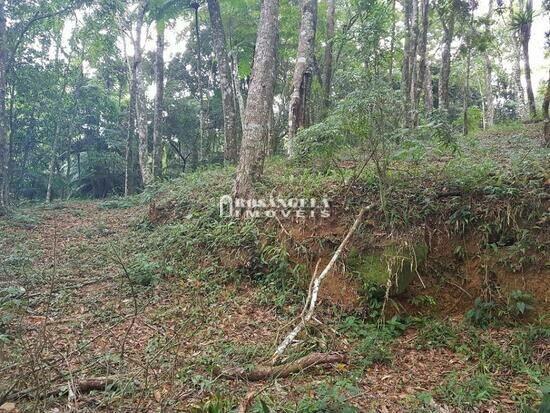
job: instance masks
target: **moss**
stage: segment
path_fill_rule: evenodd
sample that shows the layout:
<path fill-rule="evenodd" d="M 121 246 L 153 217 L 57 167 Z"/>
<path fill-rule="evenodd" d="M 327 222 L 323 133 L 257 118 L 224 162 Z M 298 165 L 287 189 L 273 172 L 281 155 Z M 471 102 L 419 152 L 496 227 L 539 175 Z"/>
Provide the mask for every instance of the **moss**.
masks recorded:
<path fill-rule="evenodd" d="M 358 277 L 363 287 L 367 287 L 373 285 L 386 286 L 388 279 L 390 275 L 395 277 L 395 281 L 392 281 L 392 294 L 397 295 L 404 292 L 416 274 L 417 268 L 423 264 L 427 256 L 428 249 L 427 245 L 423 243 L 419 243 L 412 247 L 395 245 L 390 245 L 378 250 L 373 254 L 362 254 L 357 250 L 353 250 L 348 257 L 346 264 L 352 274 Z"/>

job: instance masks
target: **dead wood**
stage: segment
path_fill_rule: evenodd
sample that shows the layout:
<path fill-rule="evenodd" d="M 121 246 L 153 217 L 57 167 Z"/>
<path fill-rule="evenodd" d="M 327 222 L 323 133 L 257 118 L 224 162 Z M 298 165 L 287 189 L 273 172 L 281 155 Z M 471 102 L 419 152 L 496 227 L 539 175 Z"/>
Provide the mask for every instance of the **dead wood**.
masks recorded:
<path fill-rule="evenodd" d="M 115 390 L 120 387 L 121 378 L 117 376 L 111 376 L 107 377 L 99 377 L 83 379 L 69 384 L 58 385 L 44 392 L 38 392 L 36 388 L 28 389 L 16 392 L 5 396 L 3 400 L 34 399 L 45 399 L 51 397 L 58 397 L 66 394 L 71 391 L 74 394 L 84 394 L 93 391 L 98 391 Z"/>
<path fill-rule="evenodd" d="M 347 356 L 339 353 L 313 353 L 295 361 L 285 364 L 274 366 L 258 366 L 251 370 L 243 368 L 238 368 L 226 369 L 219 374 L 221 378 L 237 380 L 239 379 L 251 381 L 259 381 L 271 379 L 288 377 L 290 375 L 315 366 L 347 362 Z"/>

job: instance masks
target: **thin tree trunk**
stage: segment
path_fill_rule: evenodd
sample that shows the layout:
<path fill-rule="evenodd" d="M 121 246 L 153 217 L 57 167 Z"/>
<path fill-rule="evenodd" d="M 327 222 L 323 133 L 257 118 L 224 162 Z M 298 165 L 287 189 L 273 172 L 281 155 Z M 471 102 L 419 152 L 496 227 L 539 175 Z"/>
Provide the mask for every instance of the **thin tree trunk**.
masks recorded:
<path fill-rule="evenodd" d="M 467 59 L 466 66 L 466 75 L 464 84 L 463 97 L 463 135 L 467 136 L 469 132 L 468 123 L 468 107 L 469 103 L 470 83 L 470 74 L 471 58 L 471 54 L 470 45 L 468 45 Z"/>
<path fill-rule="evenodd" d="M 231 71 L 233 83 L 233 87 L 235 92 L 235 97 L 239 111 L 240 120 L 241 124 L 241 130 L 244 131 L 244 126 L 245 110 L 246 104 L 242 92 L 241 87 L 241 83 L 238 72 L 238 57 L 236 51 L 231 54 L 232 69 Z"/>
<path fill-rule="evenodd" d="M 54 173 L 57 154 L 58 139 L 59 131 L 59 123 L 56 121 L 52 144 L 52 148 L 49 165 L 49 171 L 47 188 L 46 197 L 46 203 L 50 203 L 52 199 L 52 189 Z"/>
<path fill-rule="evenodd" d="M 154 107 L 153 132 L 153 156 L 152 173 L 155 178 L 161 177 L 162 173 L 161 158 L 162 137 L 161 139 L 162 127 L 163 99 L 164 97 L 164 40 L 165 22 L 157 19 L 156 26 L 157 31 L 155 65 L 155 79 L 156 87 Z"/>
<path fill-rule="evenodd" d="M 324 97 L 324 107 L 326 113 L 330 105 L 330 96 L 332 80 L 333 43 L 335 31 L 335 0 L 327 0 L 327 17 L 326 38 L 326 42 L 324 58 L 324 73 L 323 77 Z"/>
<path fill-rule="evenodd" d="M 145 10 L 147 9 L 145 0 L 140 6 L 140 11 L 137 19 L 135 36 L 134 40 L 134 59 L 136 92 L 135 96 L 136 104 L 136 116 L 138 135 L 139 140 L 138 145 L 138 157 L 140 170 L 144 186 L 147 186 L 152 180 L 152 176 L 151 172 L 148 146 L 147 125 L 147 113 L 143 69 L 143 46 L 141 41 Z"/>
<path fill-rule="evenodd" d="M 307 126 L 307 119 L 306 115 L 307 111 L 306 104 L 308 97 L 310 86 L 310 79 L 313 73 L 313 57 L 316 26 L 316 20 L 317 0 L 301 0 L 301 21 L 297 56 L 292 83 L 292 91 L 289 105 L 288 124 L 288 154 L 291 158 L 294 154 L 294 148 L 295 144 L 294 139 L 297 132 L 301 128 Z"/>
<path fill-rule="evenodd" d="M 197 153 L 198 162 L 202 162 L 204 155 L 204 141 L 207 121 L 206 118 L 206 109 L 204 99 L 204 94 L 202 82 L 201 46 L 199 24 L 199 18 L 198 14 L 199 2 L 191 3 L 195 10 L 194 14 L 195 18 L 195 24 L 194 22 L 195 29 L 196 51 L 196 71 L 198 95 L 200 113 L 199 122 L 199 131 Z"/>
<path fill-rule="evenodd" d="M 548 78 L 546 90 L 543 102 L 542 109 L 544 120 L 544 135 L 545 145 L 548 146 L 550 145 L 550 116 L 549 112 L 550 100 L 550 73 Z"/>
<path fill-rule="evenodd" d="M 521 32 L 521 40 L 523 52 L 524 63 L 524 67 L 526 83 L 529 112 L 531 117 L 536 117 L 536 108 L 532 84 L 531 78 L 531 74 L 529 54 L 529 44 L 531 33 L 531 21 L 522 25 Z M 532 0 L 527 0 L 525 10 L 528 15 L 532 15 L 533 7 Z"/>
<path fill-rule="evenodd" d="M 267 103 L 273 101 L 274 77 L 278 32 L 279 0 L 263 0 L 260 19 L 257 35 L 254 62 L 245 113 L 243 136 L 237 173 L 233 192 L 235 197 L 244 198 L 252 193 L 254 181 L 258 179 L 265 154 L 264 150 L 268 132 L 267 127 L 270 112 Z"/>
<path fill-rule="evenodd" d="M 420 34 L 420 39 L 418 47 L 419 67 L 418 81 L 415 90 L 415 109 L 413 121 L 413 126 L 418 126 L 419 118 L 419 107 L 421 94 L 425 89 L 425 85 L 427 61 L 427 39 L 429 24 L 429 0 L 421 0 L 421 10 L 422 30 Z"/>
<path fill-rule="evenodd" d="M 228 162 L 236 162 L 238 157 L 238 146 L 237 109 L 235 103 L 234 89 L 232 85 L 231 71 L 225 45 L 226 40 L 222 21 L 220 8 L 218 0 L 208 0 L 208 9 L 210 17 L 212 34 L 212 42 L 218 65 L 218 70 L 222 100 L 222 105 L 224 120 L 224 159 Z"/>
<path fill-rule="evenodd" d="M 389 81 L 393 83 L 393 73 L 394 61 L 395 47 L 396 25 L 396 0 L 392 0 L 392 27 L 390 43 L 390 58 L 389 77 Z"/>
<path fill-rule="evenodd" d="M 135 81 L 135 73 L 130 75 L 129 105 L 128 108 L 127 131 L 125 154 L 125 196 L 133 195 L 135 188 L 134 163 L 133 143 L 135 136 L 135 96 L 136 92 Z M 133 63 L 132 66 L 132 73 L 133 71 Z"/>
<path fill-rule="evenodd" d="M 512 56 L 513 65 L 512 70 L 512 79 L 511 77 L 512 90 L 516 107 L 517 115 L 519 119 L 524 119 L 526 115 L 525 99 L 523 86 L 521 80 L 521 53 L 522 55 L 520 37 L 518 31 L 513 30 L 511 34 Z M 513 13 L 515 9 L 514 2 L 516 0 L 510 0 L 509 7 L 510 12 Z"/>
<path fill-rule="evenodd" d="M 431 71 L 430 64 L 431 63 L 427 62 L 425 71 L 424 92 L 424 101 L 425 110 L 428 114 L 433 111 L 433 103 L 432 76 Z"/>
<path fill-rule="evenodd" d="M 485 127 L 492 127 L 494 123 L 494 102 L 492 84 L 492 64 L 491 57 L 489 53 L 490 49 L 486 50 L 484 54 L 485 76 L 485 88 L 484 92 L 485 108 L 485 112 L 484 121 Z M 490 20 L 492 19 L 493 9 L 493 1 L 489 0 L 489 7 L 488 12 L 486 17 L 488 21 L 485 26 L 486 34 L 489 35 L 490 33 Z"/>
<path fill-rule="evenodd" d="M 6 28 L 5 0 L 0 0 L 0 216 L 6 211 L 8 204 L 8 168 L 10 156 L 9 156 L 8 133 L 8 123 L 6 117 L 6 71 L 8 55 L 7 45 Z"/>
<path fill-rule="evenodd" d="M 454 35 L 454 14 L 451 12 L 446 22 L 445 14 L 440 12 L 440 16 L 444 32 L 443 47 L 442 53 L 441 68 L 438 87 L 438 94 L 439 108 L 448 113 L 449 109 L 449 84 L 451 65 L 451 46 Z"/>

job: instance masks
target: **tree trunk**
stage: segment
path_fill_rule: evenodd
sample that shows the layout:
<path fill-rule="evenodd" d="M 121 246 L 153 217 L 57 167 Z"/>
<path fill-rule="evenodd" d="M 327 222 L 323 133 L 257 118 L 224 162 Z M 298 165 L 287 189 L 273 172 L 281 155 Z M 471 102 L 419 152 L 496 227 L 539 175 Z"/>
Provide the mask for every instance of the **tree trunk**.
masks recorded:
<path fill-rule="evenodd" d="M 57 154 L 58 139 L 59 131 L 59 125 L 57 121 L 56 121 L 52 144 L 52 148 L 49 165 L 49 171 L 47 188 L 46 197 L 46 203 L 50 203 L 52 199 L 52 189 L 54 173 Z"/>
<path fill-rule="evenodd" d="M 237 109 L 235 103 L 235 99 L 234 90 L 232 84 L 231 73 L 228 56 L 226 52 L 225 44 L 226 40 L 221 15 L 220 8 L 218 0 L 208 0 L 208 9 L 210 17 L 212 34 L 212 42 L 218 65 L 218 70 L 222 100 L 222 105 L 224 121 L 224 159 L 228 162 L 232 163 L 237 161 L 238 155 L 238 148 Z"/>
<path fill-rule="evenodd" d="M 317 0 L 301 0 L 301 22 L 296 63 L 292 83 L 292 91 L 289 104 L 288 125 L 288 154 L 291 158 L 294 154 L 294 139 L 297 132 L 300 128 L 307 126 L 307 112 L 306 103 L 310 89 L 310 82 L 313 72 L 313 57 L 316 26 L 316 20 Z"/>
<path fill-rule="evenodd" d="M 241 130 L 244 131 L 244 126 L 245 110 L 246 104 L 242 92 L 241 87 L 241 83 L 238 72 L 238 57 L 236 52 L 232 52 L 231 55 L 232 70 L 231 70 L 234 92 L 235 90 L 235 98 L 237 103 L 241 125 Z"/>
<path fill-rule="evenodd" d="M 531 22 L 522 25 L 521 32 L 521 40 L 523 52 L 524 63 L 524 67 L 526 83 L 528 103 L 530 116 L 533 118 L 536 117 L 536 108 L 532 84 L 531 78 L 531 74 L 529 54 L 529 42 L 531 34 Z M 533 7 L 532 0 L 527 0 L 525 10 L 527 14 L 532 14 Z"/>
<path fill-rule="evenodd" d="M 165 22 L 157 19 L 156 26 L 157 31 L 155 65 L 155 79 L 156 87 L 154 107 L 153 132 L 153 156 L 152 173 L 155 178 L 161 177 L 162 173 L 161 158 L 162 137 L 161 136 L 164 90 L 164 40 Z"/>
<path fill-rule="evenodd" d="M 404 6 L 405 39 L 402 72 L 402 88 L 404 100 L 405 126 L 412 127 L 414 122 L 416 86 L 418 73 L 417 60 L 418 34 L 418 0 L 406 0 Z"/>
<path fill-rule="evenodd" d="M 202 81 L 201 46 L 199 24 L 199 18 L 198 14 L 199 2 L 191 3 L 195 10 L 194 14 L 195 18 L 194 27 L 195 25 L 196 55 L 196 71 L 198 95 L 200 113 L 199 122 L 199 132 L 196 157 L 198 162 L 203 161 L 204 151 L 204 140 L 207 120 L 206 119 L 206 109 L 205 105 Z"/>
<path fill-rule="evenodd" d="M 245 112 L 243 136 L 237 173 L 233 192 L 235 197 L 244 198 L 252 193 L 254 181 L 258 179 L 265 153 L 265 147 L 268 131 L 267 127 L 270 112 L 268 103 L 273 101 L 274 75 L 278 33 L 279 0 L 263 0 L 260 19 L 257 35 L 253 68 Z"/>
<path fill-rule="evenodd" d="M 418 81 L 415 90 L 415 109 L 413 121 L 413 126 L 418 126 L 419 119 L 419 107 L 421 94 L 425 89 L 425 85 L 427 62 L 427 39 L 429 23 L 429 0 L 421 0 L 421 6 L 422 30 L 419 39 L 420 39 L 418 47 L 419 67 Z"/>
<path fill-rule="evenodd" d="M 138 145 L 138 157 L 140 170 L 144 186 L 149 185 L 152 180 L 152 176 L 151 172 L 148 146 L 147 125 L 147 114 L 145 90 L 143 72 L 143 46 L 141 40 L 142 30 L 146 6 L 146 2 L 143 2 L 137 19 L 135 36 L 134 40 L 134 56 L 135 78 L 136 93 L 135 97 L 136 103 L 136 116 L 138 135 L 139 140 Z"/>
<path fill-rule="evenodd" d="M 550 145 L 550 116 L 549 112 L 550 100 L 550 73 L 548 78 L 546 90 L 543 102 L 542 109 L 544 120 L 544 135 L 545 145 L 548 146 Z"/>
<path fill-rule="evenodd" d="M 470 44 L 468 44 L 467 58 L 466 65 L 466 75 L 464 84 L 463 97 L 463 135 L 467 136 L 469 132 L 468 123 L 468 107 L 469 103 L 470 83 L 470 75 L 471 57 L 471 53 Z"/>
<path fill-rule="evenodd" d="M 324 58 L 324 73 L 323 77 L 324 97 L 324 107 L 326 113 L 330 105 L 330 97 L 332 78 L 333 45 L 333 42 L 335 30 L 335 0 L 327 0 L 327 15 L 326 38 L 326 42 Z"/>
<path fill-rule="evenodd" d="M 491 58 L 489 53 L 490 49 L 486 50 L 484 54 L 485 76 L 485 88 L 484 92 L 485 108 L 485 115 L 484 119 L 485 127 L 492 127 L 494 123 L 494 102 L 492 86 L 492 63 Z M 488 21 L 485 26 L 486 34 L 489 35 L 490 33 L 490 20 L 492 19 L 493 7 L 493 1 L 489 0 L 489 6 L 488 13 L 486 17 Z"/>
<path fill-rule="evenodd" d="M 433 111 L 433 99 L 432 80 L 432 76 L 429 62 L 427 61 L 425 70 L 424 91 L 424 101 L 425 110 L 428 114 Z"/>
<path fill-rule="evenodd" d="M 135 97 L 136 93 L 135 78 L 134 66 L 132 63 L 131 66 L 129 80 L 129 104 L 128 108 L 127 131 L 125 154 L 125 196 L 133 195 L 135 188 L 134 163 L 133 143 L 135 136 Z"/>
<path fill-rule="evenodd" d="M 443 13 L 440 13 L 440 16 L 444 32 L 441 68 L 438 87 L 438 92 L 439 108 L 448 113 L 449 109 L 449 84 L 451 65 L 451 46 L 454 35 L 454 15 L 451 11 L 447 21 Z"/>
<path fill-rule="evenodd" d="M 6 117 L 6 71 L 8 54 L 7 47 L 6 25 L 5 4 L 5 0 L 0 0 L 0 216 L 6 211 L 8 204 L 8 172 L 9 156 L 8 133 L 8 125 Z"/>

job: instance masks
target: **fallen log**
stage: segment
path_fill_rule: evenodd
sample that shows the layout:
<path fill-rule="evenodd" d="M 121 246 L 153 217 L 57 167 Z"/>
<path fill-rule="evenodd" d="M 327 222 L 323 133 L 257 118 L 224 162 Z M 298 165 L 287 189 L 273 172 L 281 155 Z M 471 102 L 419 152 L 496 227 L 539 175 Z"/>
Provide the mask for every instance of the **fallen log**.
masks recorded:
<path fill-rule="evenodd" d="M 347 356 L 339 353 L 313 353 L 290 363 L 274 366 L 258 366 L 250 370 L 243 368 L 232 368 L 221 371 L 220 377 L 227 379 L 236 380 L 260 381 L 264 380 L 287 377 L 292 374 L 315 366 L 347 362 Z"/>
<path fill-rule="evenodd" d="M 44 392 L 38 392 L 36 388 L 15 392 L 4 397 L 4 400 L 11 401 L 21 399 L 45 399 L 51 397 L 57 397 L 65 395 L 70 392 L 73 394 L 84 394 L 93 391 L 98 391 L 115 390 L 120 387 L 121 381 L 121 377 L 111 376 L 109 377 L 102 377 L 90 378 L 81 380 L 66 384 L 58 385 Z M 136 386 L 139 383 L 135 382 Z"/>

